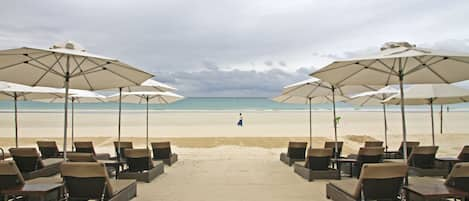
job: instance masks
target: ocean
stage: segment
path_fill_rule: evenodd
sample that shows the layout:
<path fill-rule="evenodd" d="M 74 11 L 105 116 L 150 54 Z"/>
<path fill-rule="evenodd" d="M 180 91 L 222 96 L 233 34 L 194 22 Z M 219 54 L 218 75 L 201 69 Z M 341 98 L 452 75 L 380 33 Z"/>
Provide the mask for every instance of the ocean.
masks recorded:
<path fill-rule="evenodd" d="M 228 97 L 224 98 L 202 97 L 190 97 L 183 100 L 167 105 L 150 105 L 150 110 L 169 111 L 243 111 L 304 111 L 308 109 L 307 105 L 299 104 L 287 104 L 274 102 L 268 98 L 246 98 Z M 20 112 L 59 112 L 63 111 L 63 103 L 49 103 L 26 101 L 18 101 L 18 108 Z M 92 112 L 115 111 L 118 109 L 118 103 L 87 103 L 75 104 L 75 109 L 79 112 Z M 373 106 L 359 107 L 339 102 L 336 105 L 338 111 L 382 111 L 382 106 Z M 444 109 L 463 111 L 469 111 L 469 103 L 460 103 L 462 104 L 445 105 Z M 123 103 L 123 110 L 128 111 L 136 111 L 145 110 L 145 105 Z M 0 112 L 12 112 L 14 106 L 12 101 L 0 101 Z M 312 109 L 316 111 L 327 111 L 332 109 L 332 104 L 318 104 L 312 105 Z M 406 111 L 428 111 L 430 106 L 424 105 L 422 106 L 406 106 Z M 399 111 L 399 106 L 388 106 L 388 111 Z M 440 107 L 438 104 L 434 106 L 435 111 L 439 111 Z"/>

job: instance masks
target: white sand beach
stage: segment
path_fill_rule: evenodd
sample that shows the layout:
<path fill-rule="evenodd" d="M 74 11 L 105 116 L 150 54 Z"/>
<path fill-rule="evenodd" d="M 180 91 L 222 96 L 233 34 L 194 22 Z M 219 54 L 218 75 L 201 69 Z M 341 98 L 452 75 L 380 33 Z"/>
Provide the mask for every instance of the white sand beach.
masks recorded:
<path fill-rule="evenodd" d="M 286 150 L 288 140 L 308 140 L 307 112 L 296 112 L 244 112 L 246 125 L 242 129 L 235 125 L 238 116 L 232 112 L 152 112 L 150 116 L 150 141 L 171 140 L 174 152 L 179 153 L 179 161 L 171 167 L 165 166 L 165 173 L 150 183 L 138 183 L 138 196 L 133 200 L 150 201 L 154 200 L 171 201 L 193 200 L 198 201 L 216 201 L 222 199 L 230 201 L 272 200 L 276 201 L 291 200 L 327 200 L 325 196 L 325 185 L 329 180 L 319 180 L 308 182 L 293 172 L 293 168 L 287 166 L 279 161 L 279 153 Z M 365 140 L 383 140 L 382 112 L 338 112 L 342 119 L 339 125 L 339 139 L 344 141 L 344 154 L 355 153 Z M 112 142 L 116 140 L 117 118 L 114 113 L 77 113 L 75 124 L 76 140 L 92 140 L 98 152 L 114 153 Z M 61 148 L 62 140 L 62 113 L 20 113 L 20 146 L 35 146 L 35 142 L 40 139 L 56 140 Z M 440 147 L 438 156 L 455 156 L 469 140 L 469 129 L 466 125 L 469 113 L 463 112 L 445 112 L 444 134 L 437 133 L 436 142 Z M 123 113 L 123 140 L 133 141 L 135 147 L 144 147 L 144 113 Z M 431 144 L 429 113 L 412 112 L 407 114 L 408 120 L 409 140 L 421 141 L 425 145 Z M 322 147 L 325 140 L 332 140 L 333 136 L 330 112 L 313 112 L 313 147 Z M 13 122 L 11 113 L 0 113 L 0 147 L 13 147 Z M 391 112 L 388 117 L 390 127 L 389 150 L 397 149 L 402 139 L 399 113 Z M 439 122 L 435 129 L 439 132 Z"/>

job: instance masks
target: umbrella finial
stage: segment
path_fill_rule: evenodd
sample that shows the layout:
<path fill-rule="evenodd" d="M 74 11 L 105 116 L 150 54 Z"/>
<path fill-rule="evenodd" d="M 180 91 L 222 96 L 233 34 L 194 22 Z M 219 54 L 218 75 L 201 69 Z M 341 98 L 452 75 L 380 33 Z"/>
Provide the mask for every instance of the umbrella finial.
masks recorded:
<path fill-rule="evenodd" d="M 73 41 L 68 40 L 63 43 L 58 43 L 53 45 L 50 49 L 66 49 L 75 50 L 85 52 L 87 51 L 79 44 Z"/>
<path fill-rule="evenodd" d="M 382 47 L 379 49 L 382 51 L 390 49 L 402 47 L 409 48 L 415 48 L 416 46 L 415 44 L 411 44 L 408 42 L 403 41 L 399 42 L 388 42 L 384 43 Z"/>

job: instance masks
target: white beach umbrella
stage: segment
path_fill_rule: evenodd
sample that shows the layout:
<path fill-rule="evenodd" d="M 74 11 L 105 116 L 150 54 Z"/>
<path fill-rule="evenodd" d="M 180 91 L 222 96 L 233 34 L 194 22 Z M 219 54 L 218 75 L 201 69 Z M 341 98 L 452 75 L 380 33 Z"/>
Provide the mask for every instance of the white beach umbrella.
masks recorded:
<path fill-rule="evenodd" d="M 107 100 L 109 101 L 116 102 L 118 101 L 121 102 L 140 104 L 146 104 L 146 146 L 148 150 L 148 139 L 149 135 L 148 131 L 149 125 L 148 127 L 149 119 L 149 104 L 169 104 L 175 102 L 184 98 L 184 97 L 179 95 L 172 92 L 162 92 L 146 91 L 141 92 L 124 92 L 117 94 L 109 96 Z"/>
<path fill-rule="evenodd" d="M 173 92 L 177 90 L 177 89 L 173 87 L 168 85 L 152 79 L 149 79 L 139 85 L 123 87 L 122 90 L 124 92 L 132 92 L 149 91 L 164 92 L 168 91 Z"/>
<path fill-rule="evenodd" d="M 121 126 L 121 120 L 122 102 L 121 100 L 123 91 L 124 92 L 167 92 L 165 91 L 173 92 L 177 90 L 177 89 L 166 84 L 157 81 L 152 79 L 149 79 L 139 85 L 134 86 L 122 87 L 118 88 L 119 92 L 118 111 L 118 144 L 117 151 L 120 156 L 120 152 Z"/>
<path fill-rule="evenodd" d="M 310 79 L 295 83 L 284 87 L 282 92 L 282 96 L 276 98 L 273 100 L 280 100 L 279 102 L 284 102 L 293 101 L 304 102 L 308 103 L 313 102 L 313 98 L 319 98 L 315 101 L 328 101 L 332 102 L 333 110 L 334 139 L 337 142 L 337 124 L 336 109 L 335 105 L 337 100 L 336 101 L 336 97 L 340 97 L 342 99 L 347 99 L 346 95 L 357 93 L 365 91 L 374 90 L 378 89 L 378 87 L 366 86 L 365 85 L 353 86 L 336 87 L 331 85 L 316 78 L 310 78 Z M 311 119 L 310 122 L 310 141 L 312 141 L 312 132 Z M 337 144 L 336 142 L 336 151 L 337 149 Z M 281 98 L 285 99 L 282 101 Z"/>
<path fill-rule="evenodd" d="M 367 57 L 335 61 L 311 74 L 313 76 L 328 82 L 336 86 L 347 85 L 358 85 L 362 84 L 373 85 L 385 85 L 399 84 L 401 99 L 404 99 L 403 84 L 442 83 L 451 83 L 469 79 L 469 55 L 456 53 L 444 52 L 418 48 L 405 42 L 391 43 L 393 42 L 384 45 L 381 49 L 382 51 L 377 55 Z M 401 104 L 402 127 L 403 133 L 403 141 L 406 141 L 406 130 L 404 104 Z M 407 159 L 407 152 L 404 150 L 404 159 Z M 407 150 L 406 142 L 402 149 Z"/>
<path fill-rule="evenodd" d="M 312 97 L 292 96 L 287 94 L 283 94 L 272 98 L 273 101 L 282 103 L 299 104 L 308 104 L 309 106 L 309 133 L 310 149 L 312 145 L 312 107 L 311 109 L 312 104 L 316 104 L 333 103 L 333 97 L 331 96 L 322 96 Z M 348 98 L 344 96 L 335 95 L 335 101 L 343 101 L 348 100 Z"/>
<path fill-rule="evenodd" d="M 18 131 L 18 114 L 17 101 L 19 100 L 26 101 L 45 98 L 59 98 L 64 96 L 63 92 L 55 88 L 43 87 L 31 87 L 19 84 L 12 83 L 6 82 L 0 82 L 0 86 L 6 86 L 6 88 L 0 89 L 0 100 L 14 100 L 14 111 L 15 133 L 15 146 L 18 147 L 18 136 L 19 138 Z"/>
<path fill-rule="evenodd" d="M 403 102 L 407 105 L 430 105 L 431 120 L 432 132 L 432 142 L 435 146 L 434 126 L 433 109 L 433 104 L 449 104 L 465 102 L 469 102 L 469 90 L 464 89 L 459 87 L 448 84 L 421 84 L 419 85 L 414 85 L 405 90 L 406 97 L 405 97 L 404 101 L 401 101 L 400 96 L 396 95 L 390 97 L 383 101 L 387 104 L 400 104 Z"/>
<path fill-rule="evenodd" d="M 387 139 L 387 133 L 388 127 L 387 125 L 386 106 L 383 102 L 386 99 L 391 96 L 395 95 L 399 93 L 399 90 L 395 89 L 391 86 L 387 86 L 376 91 L 370 91 L 361 93 L 350 97 L 351 99 L 344 102 L 354 105 L 361 106 L 375 106 L 382 105 L 383 109 L 384 125 L 384 134 L 385 140 L 384 138 L 386 152 L 388 148 Z"/>
<path fill-rule="evenodd" d="M 0 51 L 0 80 L 8 81 L 33 86 L 41 86 L 61 88 L 65 88 L 65 97 L 68 97 L 69 90 L 69 88 L 89 90 L 96 90 L 116 88 L 137 85 L 152 77 L 152 75 L 115 59 L 88 53 L 85 49 L 76 43 L 68 41 L 64 43 L 54 45 L 49 49 L 25 47 L 21 48 L 4 50 Z M 68 98 L 64 102 L 64 158 L 66 158 L 67 120 Z"/>
<path fill-rule="evenodd" d="M 74 150 L 74 118 L 74 110 L 75 103 L 101 103 L 105 102 L 106 97 L 98 93 L 90 91 L 73 89 L 68 90 L 72 95 L 69 96 L 69 101 L 71 101 L 71 138 L 72 150 Z M 35 101 L 53 103 L 63 103 L 65 102 L 65 98 L 61 97 L 57 97 L 53 98 L 47 99 L 41 99 Z M 60 89 L 64 91 L 66 89 Z"/>

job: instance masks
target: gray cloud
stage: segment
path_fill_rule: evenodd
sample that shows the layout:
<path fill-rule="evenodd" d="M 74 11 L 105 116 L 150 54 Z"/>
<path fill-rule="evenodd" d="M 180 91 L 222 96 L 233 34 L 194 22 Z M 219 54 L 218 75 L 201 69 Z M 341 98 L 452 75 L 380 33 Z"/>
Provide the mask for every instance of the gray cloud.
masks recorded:
<path fill-rule="evenodd" d="M 158 80 L 166 80 L 190 95 L 199 96 L 210 96 L 216 94 L 231 95 L 270 95 L 276 87 L 296 81 L 311 72 L 300 67 L 322 66 L 334 59 L 353 57 L 374 52 L 386 41 L 408 41 L 421 45 L 467 52 L 469 29 L 467 25 L 469 2 L 464 0 L 456 0 L 449 3 L 437 0 L 390 0 L 376 1 L 372 0 L 354 1 L 340 0 L 336 1 L 298 0 L 293 1 L 273 0 L 207 0 L 193 1 L 175 0 L 171 1 L 151 0 L 130 1 L 120 0 L 74 0 L 64 1 L 42 0 L 24 0 L 20 1 L 5 1 L 0 8 L 0 26 L 0 49 L 28 46 L 49 47 L 52 43 L 73 40 L 80 43 L 91 52 L 117 58 L 156 74 Z M 275 87 L 270 88 L 267 83 Z"/>
<path fill-rule="evenodd" d="M 308 78 L 307 72 L 311 72 L 312 69 L 301 68 L 294 72 L 287 72 L 280 69 L 273 69 L 265 71 L 257 71 L 229 70 L 222 70 L 216 69 L 193 72 L 173 72 L 159 73 L 158 76 L 160 80 L 181 89 L 177 92 L 189 96 L 229 97 L 271 97 L 280 93 L 282 87 L 293 82 L 300 81 Z"/>

